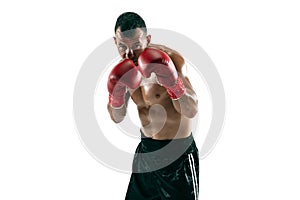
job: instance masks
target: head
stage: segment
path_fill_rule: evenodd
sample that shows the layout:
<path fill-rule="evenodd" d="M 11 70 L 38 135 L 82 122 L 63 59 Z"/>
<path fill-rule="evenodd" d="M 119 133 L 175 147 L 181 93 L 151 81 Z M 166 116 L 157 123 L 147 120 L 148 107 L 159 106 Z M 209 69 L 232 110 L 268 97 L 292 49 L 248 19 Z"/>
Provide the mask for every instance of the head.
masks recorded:
<path fill-rule="evenodd" d="M 144 21 L 138 14 L 131 12 L 126 12 L 122 14 L 118 17 L 118 18 L 115 25 L 115 35 L 114 40 L 120 55 L 123 58 L 128 58 L 132 60 L 136 63 L 137 63 L 137 61 L 138 57 L 149 44 L 151 39 L 151 35 L 147 35 L 147 30 L 146 25 Z"/>

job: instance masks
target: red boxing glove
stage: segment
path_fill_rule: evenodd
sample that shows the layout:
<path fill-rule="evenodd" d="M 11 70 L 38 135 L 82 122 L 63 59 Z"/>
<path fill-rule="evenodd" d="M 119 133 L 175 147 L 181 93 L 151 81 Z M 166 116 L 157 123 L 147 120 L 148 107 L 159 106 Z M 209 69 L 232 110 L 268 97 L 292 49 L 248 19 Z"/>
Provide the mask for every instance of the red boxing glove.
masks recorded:
<path fill-rule="evenodd" d="M 172 99 L 178 99 L 183 95 L 185 91 L 185 87 L 181 79 L 178 75 L 176 68 L 170 57 L 164 52 L 160 50 L 152 48 L 146 48 L 141 54 L 138 59 L 139 69 L 141 71 L 142 75 L 148 78 L 150 77 L 152 72 L 156 74 L 158 83 L 165 87 L 169 95 Z"/>
<path fill-rule="evenodd" d="M 123 106 L 125 102 L 125 96 L 127 91 L 127 87 L 133 89 L 134 89 L 138 88 L 141 82 L 142 77 L 140 73 L 135 65 L 132 60 L 128 59 L 125 59 L 122 61 L 113 68 L 109 75 L 108 80 L 107 86 L 109 94 L 109 104 L 114 108 L 119 108 Z"/>

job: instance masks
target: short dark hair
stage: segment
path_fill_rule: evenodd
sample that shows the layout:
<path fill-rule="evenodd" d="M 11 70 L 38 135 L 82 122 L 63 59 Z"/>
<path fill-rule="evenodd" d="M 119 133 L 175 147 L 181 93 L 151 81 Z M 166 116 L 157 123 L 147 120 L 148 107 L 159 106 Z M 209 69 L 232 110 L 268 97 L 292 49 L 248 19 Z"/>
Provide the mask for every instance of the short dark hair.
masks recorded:
<path fill-rule="evenodd" d="M 115 34 L 117 30 L 120 27 L 121 32 L 123 32 L 136 29 L 137 28 L 141 28 L 147 35 L 147 30 L 146 25 L 142 17 L 137 14 L 138 13 L 130 12 L 126 12 L 122 14 L 117 18 L 117 20 L 115 26 Z"/>

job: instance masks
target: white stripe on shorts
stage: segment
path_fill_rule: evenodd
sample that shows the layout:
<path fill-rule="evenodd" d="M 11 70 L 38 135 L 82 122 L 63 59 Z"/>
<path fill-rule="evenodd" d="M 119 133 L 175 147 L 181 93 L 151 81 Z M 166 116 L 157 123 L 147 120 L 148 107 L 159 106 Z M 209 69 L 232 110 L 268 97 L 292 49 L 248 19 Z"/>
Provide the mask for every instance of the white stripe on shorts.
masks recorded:
<path fill-rule="evenodd" d="M 198 198 L 198 188 L 197 175 L 195 169 L 195 164 L 194 159 L 192 153 L 190 154 L 188 154 L 189 162 L 192 175 L 193 186 L 195 198 L 195 200 L 199 199 Z"/>

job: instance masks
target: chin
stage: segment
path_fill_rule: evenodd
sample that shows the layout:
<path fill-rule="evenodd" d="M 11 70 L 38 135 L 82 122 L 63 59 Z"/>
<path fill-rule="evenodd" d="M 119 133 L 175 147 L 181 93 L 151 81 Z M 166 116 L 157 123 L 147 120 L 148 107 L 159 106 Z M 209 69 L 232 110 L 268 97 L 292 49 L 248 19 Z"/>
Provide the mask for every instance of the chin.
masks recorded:
<path fill-rule="evenodd" d="M 138 59 L 137 58 L 133 58 L 131 59 L 137 66 L 138 62 Z"/>

